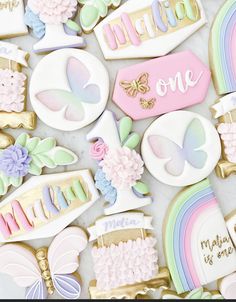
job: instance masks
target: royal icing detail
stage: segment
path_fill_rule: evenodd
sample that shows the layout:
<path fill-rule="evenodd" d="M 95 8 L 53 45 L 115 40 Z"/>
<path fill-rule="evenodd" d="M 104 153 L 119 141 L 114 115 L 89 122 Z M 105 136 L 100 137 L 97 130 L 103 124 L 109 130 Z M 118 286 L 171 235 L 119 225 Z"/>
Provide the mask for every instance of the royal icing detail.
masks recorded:
<path fill-rule="evenodd" d="M 158 180 L 164 183 L 174 186 L 184 186 L 196 183 L 209 175 L 214 169 L 220 157 L 221 149 L 219 137 L 213 125 L 206 119 L 200 115 L 192 112 L 182 111 L 175 111 L 162 116 L 152 123 L 150 127 L 145 132 L 141 146 L 142 156 L 146 167 L 153 176 Z"/>
<path fill-rule="evenodd" d="M 105 214 L 108 215 L 142 207 L 151 203 L 151 199 L 147 185 L 140 181 L 141 178 L 144 171 L 144 164 L 139 154 L 134 150 L 137 146 L 139 144 L 140 138 L 138 134 L 132 132 L 132 121 L 129 117 L 125 117 L 119 121 L 116 121 L 114 114 L 110 111 L 105 111 L 93 129 L 87 134 L 87 140 L 97 143 L 97 141 L 104 143 L 106 146 L 106 150 L 103 155 L 99 160 L 99 168 L 95 175 L 96 186 L 104 196 L 105 200 L 111 204 L 105 208 Z"/>
<path fill-rule="evenodd" d="M 11 185 L 17 187 L 21 185 L 23 181 L 23 177 L 28 174 L 37 175 L 41 175 L 43 167 L 52 168 L 56 168 L 57 166 L 70 165 L 76 163 L 78 159 L 76 155 L 71 151 L 65 148 L 56 145 L 56 140 L 50 137 L 42 140 L 37 137 L 30 138 L 29 134 L 23 133 L 16 139 L 14 146 L 12 145 L 5 149 L 0 151 L 0 195 L 5 195 Z"/>
<path fill-rule="evenodd" d="M 12 37 L 24 35 L 28 33 L 27 27 L 26 26 L 24 22 L 24 1 L 22 0 L 1 0 L 0 3 L 0 38 L 10 38 Z"/>
<path fill-rule="evenodd" d="M 205 100 L 211 77 L 209 69 L 190 51 L 186 51 L 151 60 L 122 69 L 118 72 L 113 97 L 113 101 L 127 114 L 136 120 L 147 118 L 190 106 L 203 102 Z"/>
<path fill-rule="evenodd" d="M 162 299 L 167 300 L 177 300 L 181 299 L 192 300 L 202 300 L 200 299 L 207 300 L 222 300 L 223 298 L 218 291 L 209 291 L 201 287 L 200 288 L 192 290 L 192 291 L 186 294 L 179 295 L 175 292 L 170 290 L 164 290 L 162 293 Z"/>
<path fill-rule="evenodd" d="M 78 227 L 68 227 L 55 237 L 48 248 L 45 247 L 34 250 L 31 246 L 18 244 L 7 244 L 0 247 L 0 272 L 5 273 L 12 277 L 17 285 L 26 289 L 25 294 L 25 299 L 30 300 L 45 299 L 56 291 L 63 299 L 79 299 L 81 292 L 81 282 L 77 272 L 79 265 L 79 254 L 87 247 L 87 237 L 84 231 Z"/>
<path fill-rule="evenodd" d="M 116 8 L 120 5 L 121 1 L 122 0 L 103 0 L 99 1 L 93 0 L 86 1 L 88 0 L 78 0 L 78 2 L 82 5 L 83 5 L 80 11 L 80 23 L 84 32 L 85 31 L 87 33 L 91 32 L 95 26 L 96 26 L 100 19 L 105 17 L 107 16 L 109 7 Z"/>
<path fill-rule="evenodd" d="M 229 274 L 236 270 L 236 252 L 228 233 L 223 216 L 219 207 L 215 196 L 208 179 L 189 187 L 188 187 L 178 194 L 169 208 L 165 226 L 164 242 L 167 264 L 171 274 L 177 293 L 181 293 L 189 291 L 216 280 Z"/>
<path fill-rule="evenodd" d="M 126 2 L 107 17 L 98 25 L 94 29 L 96 36 L 106 59 L 136 58 L 145 57 L 151 57 L 162 56 L 167 54 L 200 28 L 207 22 L 202 5 L 200 0 L 187 0 L 183 2 L 176 0 L 162 1 L 164 0 L 154 0 L 138 1 L 132 0 Z"/>
<path fill-rule="evenodd" d="M 235 0 L 227 0 L 223 5 L 219 11 L 216 17 L 211 30 L 210 41 L 209 55 L 211 68 L 213 72 L 213 78 L 216 90 L 219 95 L 221 95 L 232 92 L 236 91 L 236 70 L 235 47 L 235 38 L 236 30 L 235 32 L 236 17 L 236 4 Z"/>
<path fill-rule="evenodd" d="M 77 36 L 79 29 L 77 29 L 78 25 L 71 20 L 76 13 L 78 4 L 76 0 L 70 0 L 66 1 L 62 0 L 53 1 L 52 3 L 45 0 L 28 0 L 25 16 L 25 22 L 29 27 L 33 29 L 34 35 L 41 40 L 33 46 L 33 49 L 36 53 L 47 52 L 61 48 L 76 47 L 80 48 L 86 46 L 84 39 L 81 37 Z"/>
<path fill-rule="evenodd" d="M 156 240 L 151 234 L 147 234 L 146 230 L 153 229 L 151 225 L 152 217 L 145 216 L 142 212 L 130 212 L 110 216 L 98 219 L 93 227 L 88 228 L 90 235 L 90 241 L 97 239 L 97 243 L 93 246 L 92 251 L 96 281 L 92 281 L 89 288 L 92 299 L 97 298 L 115 298 L 119 299 L 123 298 L 134 299 L 139 294 L 143 294 L 152 289 L 160 287 L 161 282 L 166 286 L 169 282 L 169 278 L 167 270 L 159 269 L 158 262 L 158 256 L 156 248 Z"/>
<path fill-rule="evenodd" d="M 71 172 L 49 175 L 37 176 L 33 177 L 15 191 L 11 195 L 1 202 L 0 213 L 0 242 L 4 242 L 21 241 L 54 236 L 80 216 L 85 211 L 100 197 L 94 185 L 94 182 L 89 170 L 82 170 L 80 171 Z"/>
<path fill-rule="evenodd" d="M 219 285 L 219 289 L 221 293 L 225 299 L 233 300 L 236 299 L 236 273 L 234 273 L 230 275 L 225 277 L 221 280 L 220 281 Z"/>
<path fill-rule="evenodd" d="M 230 235 L 233 242 L 236 248 L 236 210 L 235 210 L 226 217 L 226 224 Z"/>
<path fill-rule="evenodd" d="M 86 126 L 96 120 L 103 111 L 107 103 L 109 92 L 109 81 L 108 72 L 99 60 L 89 53 L 81 50 L 71 49 L 62 49 L 54 52 L 43 58 L 37 66 L 33 73 L 30 84 L 30 91 L 31 103 L 38 116 L 44 123 L 53 128 L 66 131 L 71 131 L 79 129 Z"/>

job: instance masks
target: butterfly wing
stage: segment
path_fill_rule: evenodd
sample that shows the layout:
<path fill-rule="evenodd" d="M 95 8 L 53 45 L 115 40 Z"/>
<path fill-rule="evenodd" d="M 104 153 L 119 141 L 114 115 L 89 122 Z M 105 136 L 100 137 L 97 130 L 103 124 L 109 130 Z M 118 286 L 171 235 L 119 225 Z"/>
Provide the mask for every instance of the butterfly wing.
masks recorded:
<path fill-rule="evenodd" d="M 21 245 L 15 244 L 7 244 L 0 247 L 0 272 L 5 273 L 11 276 L 17 285 L 21 287 L 29 287 L 41 280 L 41 272 L 38 265 L 37 261 L 34 255 L 30 250 L 26 248 Z"/>
<path fill-rule="evenodd" d="M 150 87 L 148 85 L 148 77 L 149 77 L 148 73 L 143 73 L 138 79 L 137 84 L 138 82 L 138 88 L 139 92 L 143 94 L 147 93 L 150 89 Z"/>
<path fill-rule="evenodd" d="M 188 127 L 185 134 L 183 146 L 184 152 L 187 160 L 194 168 L 201 169 L 203 168 L 206 162 L 207 158 L 207 154 L 205 151 L 199 150 L 198 149 L 202 147 L 206 142 L 206 136 L 205 131 L 201 122 L 199 119 L 195 118 L 191 122 Z"/>
<path fill-rule="evenodd" d="M 165 168 L 169 174 L 173 175 L 174 176 L 178 176 L 182 174 L 184 169 L 185 161 L 185 159 L 183 151 L 177 144 L 167 138 L 157 135 L 153 135 L 148 137 L 149 144 L 155 156 L 161 159 L 168 159 L 170 160 L 166 163 Z"/>
<path fill-rule="evenodd" d="M 100 91 L 99 87 L 95 84 L 88 84 L 89 81 L 91 76 L 89 71 L 85 65 L 80 61 L 74 57 L 70 57 L 68 60 L 67 67 L 67 76 L 70 87 L 72 91 L 80 100 L 82 102 L 93 104 L 95 104 L 99 102 L 101 97 L 100 95 Z"/>
<path fill-rule="evenodd" d="M 76 122 L 84 119 L 84 110 L 82 105 L 80 101 L 77 97 L 77 96 L 70 92 L 64 90 L 56 89 L 54 90 L 47 90 L 37 93 L 36 96 L 40 103 L 50 110 L 55 112 L 58 111 L 63 110 L 61 109 L 66 108 L 65 113 L 65 119 Z"/>
<path fill-rule="evenodd" d="M 132 97 L 136 97 L 138 92 L 138 90 L 134 88 L 131 82 L 126 81 L 122 81 L 121 80 L 120 85 L 125 91 L 128 96 Z"/>
<path fill-rule="evenodd" d="M 48 294 L 48 292 L 44 281 L 42 279 L 38 281 L 37 281 L 31 286 L 27 288 L 26 289 L 25 298 L 28 300 L 39 300 L 37 299 L 43 300 L 47 298 Z"/>
<path fill-rule="evenodd" d="M 59 294 L 64 298 L 67 299 L 77 299 L 80 297 L 81 293 L 81 286 L 80 282 L 77 277 L 71 274 L 68 274 L 64 275 L 54 275 L 53 280 L 54 286 Z"/>

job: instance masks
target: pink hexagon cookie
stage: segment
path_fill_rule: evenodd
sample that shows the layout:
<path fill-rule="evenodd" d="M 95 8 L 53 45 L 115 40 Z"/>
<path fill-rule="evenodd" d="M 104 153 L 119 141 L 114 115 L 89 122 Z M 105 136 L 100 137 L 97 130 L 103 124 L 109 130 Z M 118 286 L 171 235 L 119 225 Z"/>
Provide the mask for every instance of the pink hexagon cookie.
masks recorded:
<path fill-rule="evenodd" d="M 123 111 L 135 120 L 138 120 L 163 114 L 172 111 L 184 108 L 203 102 L 207 94 L 211 77 L 211 73 L 207 66 L 202 63 L 196 55 L 189 51 L 185 51 L 148 61 L 122 69 L 118 72 L 114 89 L 113 100 Z"/>

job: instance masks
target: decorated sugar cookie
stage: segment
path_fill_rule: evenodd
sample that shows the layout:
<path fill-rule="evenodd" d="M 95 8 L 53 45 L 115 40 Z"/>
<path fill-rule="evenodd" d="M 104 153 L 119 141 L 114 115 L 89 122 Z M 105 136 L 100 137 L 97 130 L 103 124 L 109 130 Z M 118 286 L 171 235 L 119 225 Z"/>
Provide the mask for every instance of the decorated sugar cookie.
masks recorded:
<path fill-rule="evenodd" d="M 15 244 L 7 244 L 0 247 L 0 272 L 10 275 L 18 286 L 25 288 L 25 299 L 30 300 L 45 299 L 56 291 L 63 299 L 79 299 L 81 292 L 81 282 L 80 277 L 77 271 L 79 266 L 79 255 L 87 247 L 87 237 L 84 231 L 78 227 L 68 227 L 55 237 L 49 247 L 44 247 L 34 250 L 31 246 L 25 245 L 19 243 Z"/>
<path fill-rule="evenodd" d="M 30 84 L 30 96 L 32 105 L 39 118 L 46 124 L 53 128 L 66 131 L 71 131 L 79 129 L 86 126 L 96 120 L 103 111 L 107 103 L 109 92 L 109 79 L 108 72 L 100 61 L 95 57 L 89 53 L 81 50 L 71 49 L 64 49 L 53 52 L 42 59 L 36 67 L 33 73 Z"/>
<path fill-rule="evenodd" d="M 232 274 L 223 278 L 219 281 L 219 289 L 222 295 L 225 299 L 234 300 L 236 299 L 236 272 Z"/>
<path fill-rule="evenodd" d="M 120 5 L 121 1 L 122 0 L 103 0 L 99 1 L 93 0 L 78 0 L 78 1 L 82 6 L 81 10 L 80 11 L 80 23 L 84 32 L 85 31 L 87 33 L 91 32 L 95 26 L 96 26 L 100 19 L 105 17 L 107 16 L 109 7 L 116 8 Z"/>
<path fill-rule="evenodd" d="M 147 61 L 143 63 L 124 68 L 119 71 L 117 75 L 113 97 L 113 101 L 128 115 L 137 120 L 154 116 L 190 106 L 204 101 L 209 87 L 211 77 L 209 69 L 190 51 L 186 51 Z"/>
<path fill-rule="evenodd" d="M 94 264 L 94 268 L 96 280 L 90 282 L 89 292 L 92 299 L 134 299 L 139 295 L 145 295 L 148 291 L 160 288 L 169 288 L 169 271 L 165 268 L 160 268 L 158 264 L 158 254 L 156 248 L 156 240 L 149 231 L 153 229 L 151 223 L 152 217 L 146 216 L 140 212 L 125 212 L 127 213 L 118 214 L 98 219 L 95 223 L 95 225 L 88 228 L 90 235 L 89 241 L 97 240 L 92 249 L 92 255 Z"/>
<path fill-rule="evenodd" d="M 224 219 L 215 196 L 208 179 L 206 179 L 194 185 L 187 187 L 176 196 L 173 201 L 168 210 L 164 226 L 164 245 L 167 264 L 173 281 L 178 294 L 193 290 L 227 275 L 236 270 L 236 252 L 227 230 Z"/>
<path fill-rule="evenodd" d="M 89 170 L 81 170 L 79 171 L 46 175 L 33 177 L 21 186 L 5 199 L 1 202 L 0 209 L 0 242 L 7 242 L 22 241 L 53 236 L 57 234 L 81 215 L 85 211 L 100 197 L 95 187 L 94 182 Z"/>
<path fill-rule="evenodd" d="M 227 227 L 232 240 L 236 248 L 236 210 L 231 213 L 225 218 Z"/>
<path fill-rule="evenodd" d="M 210 39 L 209 56 L 210 63 L 213 75 L 214 84 L 218 94 L 221 95 L 232 92 L 236 92 L 236 73 L 235 44 L 235 28 L 236 20 L 235 16 L 236 12 L 236 0 L 227 0 L 220 9 L 214 21 L 211 31 Z"/>
<path fill-rule="evenodd" d="M 96 26 L 94 30 L 98 41 L 106 59 L 138 58 L 145 57 L 152 57 L 163 56 L 167 54 L 200 28 L 207 22 L 203 8 L 200 0 L 187 0 L 183 1 L 175 0 L 147 0 L 143 1 L 129 0 L 117 9 Z"/>
<path fill-rule="evenodd" d="M 0 129 L 9 128 L 18 128 L 22 127 L 29 130 L 33 130 L 36 125 L 36 117 L 35 113 L 26 111 L 26 85 L 27 79 L 26 75 L 22 71 L 22 67 L 28 67 L 27 62 L 29 55 L 28 53 L 24 51 L 19 49 L 18 46 L 7 42 L 0 42 Z M 0 148 L 5 148 L 14 143 L 14 139 L 9 135 L 4 133 L 0 133 Z M 1 2 L 0 5 L 1 8 Z"/>
<path fill-rule="evenodd" d="M 218 123 L 216 127 L 219 134 L 221 138 L 222 146 L 222 153 L 221 158 L 216 168 L 216 172 L 218 176 L 222 178 L 226 178 L 232 174 L 236 173 L 236 144 L 235 140 L 236 128 L 236 93 L 231 93 L 219 99 L 211 108 L 212 113 L 214 118 L 218 118 Z"/>
<path fill-rule="evenodd" d="M 24 1 L 22 0 L 1 0 L 0 3 L 0 39 L 5 38 L 9 38 L 17 36 L 26 35 L 28 32 L 27 28 L 24 22 Z"/>
<path fill-rule="evenodd" d="M 98 121 L 94 128 L 87 134 L 87 139 L 93 143 L 90 150 L 91 157 L 98 161 L 99 167 L 95 175 L 96 186 L 101 192 L 105 200 L 110 204 L 105 209 L 105 214 L 108 215 L 126 211 L 142 207 L 151 203 L 152 200 L 147 185 L 141 181 L 142 175 L 144 171 L 144 164 L 142 158 L 135 150 L 141 139 L 137 133 L 132 132 L 132 121 L 129 117 L 125 117 L 117 121 L 114 114 L 110 111 L 106 110 Z"/>
<path fill-rule="evenodd" d="M 0 150 L 0 195 L 5 195 L 10 186 L 18 187 L 22 184 L 24 176 L 28 174 L 37 175 L 41 175 L 43 167 L 54 168 L 58 166 L 74 164 L 78 159 L 76 155 L 71 151 L 65 148 L 56 145 L 56 141 L 53 137 L 46 138 L 42 140 L 37 137 L 30 138 L 29 134 L 23 133 L 16 139 L 15 144 L 4 149 Z"/>
<path fill-rule="evenodd" d="M 170 290 L 166 290 L 162 292 L 162 299 L 167 300 L 177 300 L 181 299 L 192 300 L 202 300 L 200 299 L 207 300 L 214 300 L 223 299 L 223 298 L 218 291 L 209 291 L 200 287 L 202 288 L 195 289 L 190 292 L 186 294 L 179 295 L 175 292 Z"/>
<path fill-rule="evenodd" d="M 207 119 L 200 115 L 192 112 L 182 111 L 175 111 L 162 116 L 152 123 L 150 127 L 146 131 L 143 138 L 141 149 L 143 158 L 145 165 L 151 174 L 158 180 L 166 184 L 174 186 L 184 186 L 196 183 L 209 175 L 214 169 L 220 157 L 221 150 L 219 137 L 213 125 Z"/>
<path fill-rule="evenodd" d="M 25 23 L 32 29 L 35 36 L 41 40 L 33 46 L 33 50 L 37 53 L 47 52 L 58 49 L 62 48 L 73 47 L 78 47 L 80 48 L 85 46 L 85 40 L 81 37 L 77 36 L 78 32 L 80 34 L 80 26 L 71 19 L 76 15 L 78 3 L 77 0 L 59 0 L 55 1 L 41 0 L 28 0 L 25 15 Z"/>

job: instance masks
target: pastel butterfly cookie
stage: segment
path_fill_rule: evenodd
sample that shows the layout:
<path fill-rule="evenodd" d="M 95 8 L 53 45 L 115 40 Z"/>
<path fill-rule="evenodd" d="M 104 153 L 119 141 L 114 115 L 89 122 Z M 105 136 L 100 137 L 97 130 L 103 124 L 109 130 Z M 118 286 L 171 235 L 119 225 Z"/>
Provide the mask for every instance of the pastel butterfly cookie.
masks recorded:
<path fill-rule="evenodd" d="M 64 299 L 79 299 L 81 292 L 81 283 L 79 274 L 77 272 L 79 265 L 79 255 L 87 247 L 87 237 L 84 231 L 78 227 L 69 227 L 65 229 L 53 239 L 51 244 L 48 248 L 44 247 L 34 250 L 29 246 L 18 243 L 16 244 L 7 244 L 0 247 L 0 272 L 10 275 L 18 286 L 25 288 L 25 299 L 29 300 L 44 299 L 56 292 Z"/>
<path fill-rule="evenodd" d="M 113 96 L 113 101 L 128 115 L 135 120 L 147 118 L 191 106 L 204 101 L 209 87 L 211 77 L 209 69 L 190 51 L 176 53 L 168 56 L 147 61 L 143 63 L 120 69 L 117 75 Z"/>
<path fill-rule="evenodd" d="M 22 183 L 25 176 L 29 174 L 36 175 L 41 175 L 43 167 L 51 168 L 55 168 L 58 166 L 68 165 L 76 163 L 78 159 L 76 155 L 71 151 L 65 148 L 56 145 L 56 141 L 53 137 L 46 138 L 42 140 L 38 137 L 31 137 L 25 133 L 21 133 L 14 143 L 5 149 L 0 150 L 0 196 L 6 194 L 10 186 L 19 187 Z"/>
<path fill-rule="evenodd" d="M 95 175 L 95 179 L 96 187 L 100 190 L 104 197 L 104 198 L 109 204 L 104 211 L 106 215 L 113 214 L 139 208 L 149 204 L 152 202 L 148 187 L 145 183 L 141 181 L 142 175 L 144 171 L 144 163 L 140 155 L 135 150 L 139 143 L 140 139 L 139 135 L 132 131 L 132 120 L 128 117 L 124 117 L 118 121 L 116 119 L 114 114 L 110 111 L 106 110 L 98 121 L 94 128 L 87 134 L 87 140 L 93 143 L 90 150 L 91 157 L 98 161 L 99 167 Z"/>
<path fill-rule="evenodd" d="M 41 0 L 28 0 L 26 8 L 25 17 L 25 23 L 32 29 L 35 36 L 41 40 L 33 46 L 33 50 L 37 53 L 47 52 L 61 48 L 76 47 L 80 48 L 86 46 L 85 42 L 83 38 L 77 35 L 81 30 L 79 25 L 72 20 L 77 13 L 78 4 L 77 0 L 66 0 L 68 1 L 60 0 L 55 1 Z"/>
<path fill-rule="evenodd" d="M 75 220 L 83 213 L 94 204 L 99 197 L 99 195 L 94 183 L 93 178 L 89 170 L 81 170 L 70 172 L 37 176 L 31 178 L 1 202 L 0 209 L 0 242 L 6 242 L 23 241 L 54 236 Z"/>
<path fill-rule="evenodd" d="M 97 220 L 94 225 L 88 228 L 90 235 L 89 241 L 97 240 L 92 249 L 92 254 L 96 279 L 90 282 L 89 292 L 92 299 L 134 299 L 139 295 L 145 295 L 148 291 L 163 287 L 167 288 L 170 282 L 168 269 L 164 268 L 160 268 L 158 264 L 158 254 L 156 248 L 156 240 L 150 232 L 153 229 L 151 223 L 152 217 L 147 216 L 140 212 L 125 212 L 127 213 L 118 214 L 104 217 Z"/>
<path fill-rule="evenodd" d="M 207 22 L 203 7 L 200 0 L 187 0 L 183 1 L 175 0 L 166 1 L 160 0 L 147 0 L 143 1 L 129 0 L 117 9 L 96 26 L 94 30 L 98 41 L 103 52 L 105 59 L 115 59 L 132 58 L 153 57 L 164 56 L 175 48 L 200 28 Z"/>
<path fill-rule="evenodd" d="M 146 131 L 144 135 L 141 147 L 142 155 L 145 164 L 150 173 L 158 180 L 169 185 L 176 186 L 186 186 L 200 181 L 209 175 L 214 169 L 220 157 L 221 149 L 219 137 L 216 130 L 209 121 L 200 115 L 192 112 L 182 111 L 175 111 L 162 116 L 152 123 L 150 127 Z"/>
<path fill-rule="evenodd" d="M 44 123 L 53 128 L 66 131 L 71 131 L 79 129 L 86 126 L 96 120 L 103 111 L 107 103 L 109 92 L 109 81 L 108 72 L 99 60 L 89 53 L 81 50 L 71 49 L 62 49 L 54 52 L 44 57 L 36 67 L 33 73 L 30 84 L 30 92 L 31 102 L 34 109 L 38 116 Z"/>
<path fill-rule="evenodd" d="M 230 274 L 236 270 L 236 252 L 226 227 L 225 221 L 212 188 L 208 179 L 206 179 L 196 184 L 187 187 L 177 194 L 168 209 L 164 226 L 164 246 L 167 264 L 175 287 L 178 294 L 187 292 L 205 285 Z"/>
<path fill-rule="evenodd" d="M 26 35 L 28 32 L 27 27 L 24 22 L 24 1 L 22 0 L 1 0 L 0 3 L 0 39 L 7 38 L 11 38 L 17 36 Z"/>
<path fill-rule="evenodd" d="M 192 300 L 222 300 L 223 298 L 219 292 L 217 291 L 208 291 L 208 290 L 201 287 L 202 288 L 195 289 L 190 292 L 186 294 L 179 295 L 174 291 L 168 290 L 164 290 L 162 293 L 162 299 L 167 300 L 177 300 L 181 299 Z"/>

